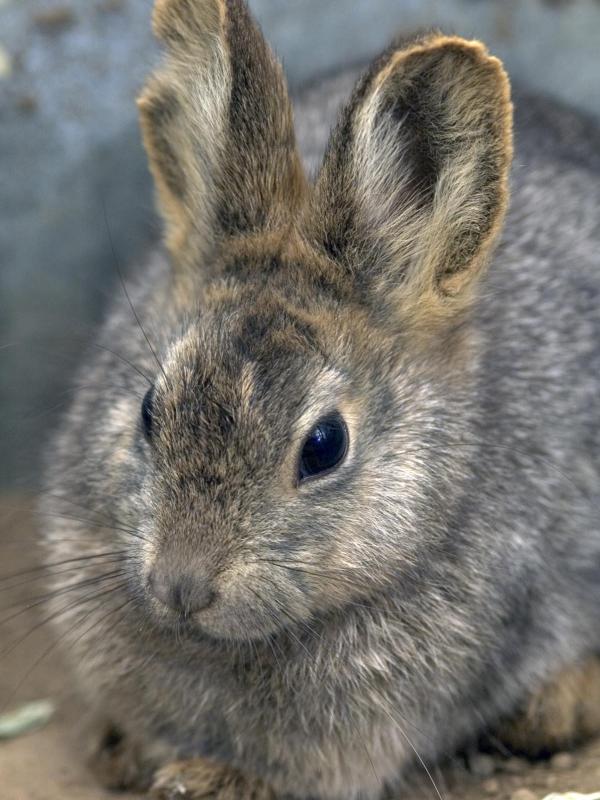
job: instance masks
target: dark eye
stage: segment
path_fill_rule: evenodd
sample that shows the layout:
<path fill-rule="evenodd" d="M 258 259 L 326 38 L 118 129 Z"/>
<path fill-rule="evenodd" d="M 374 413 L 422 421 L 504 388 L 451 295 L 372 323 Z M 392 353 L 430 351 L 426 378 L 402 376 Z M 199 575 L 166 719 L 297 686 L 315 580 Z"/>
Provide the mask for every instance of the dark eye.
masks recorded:
<path fill-rule="evenodd" d="M 151 437 L 153 430 L 153 413 L 154 387 L 152 386 L 146 393 L 143 399 L 141 407 L 141 418 L 143 430 L 145 435 L 148 439 Z"/>
<path fill-rule="evenodd" d="M 339 413 L 333 413 L 319 421 L 307 438 L 301 451 L 299 467 L 299 481 L 329 472 L 341 463 L 345 457 L 348 449 L 348 432 L 345 422 Z"/>

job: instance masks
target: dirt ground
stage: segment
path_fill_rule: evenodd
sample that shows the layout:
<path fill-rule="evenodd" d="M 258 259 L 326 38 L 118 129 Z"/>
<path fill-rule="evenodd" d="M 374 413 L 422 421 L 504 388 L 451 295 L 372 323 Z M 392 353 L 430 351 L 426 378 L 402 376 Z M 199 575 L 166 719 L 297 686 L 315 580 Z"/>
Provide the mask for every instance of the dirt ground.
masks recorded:
<path fill-rule="evenodd" d="M 30 700 L 51 698 L 57 705 L 57 713 L 46 727 L 13 740 L 0 742 L 0 800 L 117 800 L 133 800 L 133 795 L 116 795 L 102 791 L 87 770 L 80 735 L 80 711 L 72 696 L 69 674 L 65 669 L 54 643 L 44 626 L 34 629 L 40 618 L 35 608 L 6 622 L 20 607 L 15 604 L 31 605 L 32 586 L 22 586 L 7 593 L 0 581 L 0 713 Z M 540 800 L 550 793 L 573 791 L 588 793 L 600 790 L 600 741 L 596 741 L 573 753 L 561 753 L 548 762 L 531 764 L 521 759 L 474 754 L 466 766 L 464 758 L 458 759 L 443 772 L 435 771 L 433 776 L 443 800 Z M 2 576 L 30 567 L 36 559 L 33 519 L 24 502 L 14 497 L 0 505 L 0 572 Z M 424 781 L 423 785 L 402 796 L 402 800 L 440 800 L 430 781 Z M 21 643 L 9 653 L 15 642 L 22 639 Z"/>

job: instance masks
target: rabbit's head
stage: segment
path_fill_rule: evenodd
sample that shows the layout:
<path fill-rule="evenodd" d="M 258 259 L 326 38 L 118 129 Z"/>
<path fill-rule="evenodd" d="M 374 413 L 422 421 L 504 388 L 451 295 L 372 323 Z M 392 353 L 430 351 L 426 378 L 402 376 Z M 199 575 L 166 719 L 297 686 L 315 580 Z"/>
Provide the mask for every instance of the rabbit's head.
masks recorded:
<path fill-rule="evenodd" d="M 112 441 L 136 454 L 119 460 L 111 492 L 127 499 L 128 518 L 139 532 L 139 586 L 152 617 L 167 623 L 175 618 L 217 639 L 255 639 L 368 600 L 392 586 L 410 586 L 438 542 L 456 497 L 461 454 L 441 445 L 461 431 L 469 415 L 472 365 L 477 356 L 468 316 L 477 283 L 504 217 L 511 146 L 511 107 L 506 74 L 481 44 L 433 33 L 390 48 L 360 80 L 331 137 L 321 169 L 312 183 L 305 177 L 295 142 L 292 111 L 281 69 L 240 0 L 158 0 L 154 16 L 155 31 L 168 50 L 163 68 L 151 79 L 139 102 L 143 133 L 164 219 L 172 277 L 157 355 L 161 367 L 149 359 L 153 384 L 140 407 L 136 397 L 123 398 L 111 419 Z"/>

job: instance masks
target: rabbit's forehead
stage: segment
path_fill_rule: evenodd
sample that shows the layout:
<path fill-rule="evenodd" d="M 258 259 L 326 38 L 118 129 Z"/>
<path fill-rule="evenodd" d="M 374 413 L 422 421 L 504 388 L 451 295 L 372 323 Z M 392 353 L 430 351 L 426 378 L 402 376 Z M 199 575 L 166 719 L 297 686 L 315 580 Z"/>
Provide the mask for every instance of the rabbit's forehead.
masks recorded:
<path fill-rule="evenodd" d="M 275 300 L 262 300 L 251 298 L 242 305 L 225 305 L 215 308 L 202 308 L 198 315 L 171 344 L 168 355 L 168 366 L 175 373 L 185 377 L 192 371 L 199 374 L 212 373 L 216 379 L 219 374 L 224 378 L 237 378 L 242 365 L 249 363 L 259 366 L 263 373 L 285 369 L 286 364 L 297 366 L 299 362 L 309 363 L 314 360 L 323 363 L 326 357 L 323 347 L 323 330 L 319 321 Z"/>
<path fill-rule="evenodd" d="M 172 343 L 164 363 L 165 373 L 159 380 L 159 393 L 163 404 L 178 412 L 178 418 L 184 413 L 201 414 L 208 425 L 210 408 L 224 410 L 233 416 L 274 417 L 279 420 L 282 412 L 297 415 L 304 406 L 304 397 L 312 387 L 323 382 L 323 377 L 331 370 L 328 355 L 323 349 L 321 332 L 313 321 L 281 304 L 264 302 L 252 303 L 241 309 L 228 308 L 208 311 L 188 325 L 184 332 Z"/>

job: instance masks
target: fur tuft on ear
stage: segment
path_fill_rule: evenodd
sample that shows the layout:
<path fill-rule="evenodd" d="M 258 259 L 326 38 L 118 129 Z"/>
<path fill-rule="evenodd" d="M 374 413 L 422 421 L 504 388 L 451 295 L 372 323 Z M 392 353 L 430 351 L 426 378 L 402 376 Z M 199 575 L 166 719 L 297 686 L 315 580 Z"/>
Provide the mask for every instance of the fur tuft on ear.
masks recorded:
<path fill-rule="evenodd" d="M 155 0 L 152 18 L 153 29 L 156 37 L 175 48 L 182 47 L 186 51 L 202 48 L 206 51 L 210 51 L 210 44 L 209 40 L 211 36 L 219 38 L 224 30 L 226 19 L 226 4 L 217 0 L 200 2 L 199 0 Z"/>
<path fill-rule="evenodd" d="M 167 47 L 165 67 L 150 80 L 138 102 L 143 136 L 167 229 L 167 246 L 177 262 L 197 262 L 222 238 L 269 229 L 281 225 L 299 205 L 306 191 L 306 181 L 296 148 L 292 112 L 282 71 L 251 17 L 243 0 L 156 0 L 153 18 L 154 31 Z"/>
<path fill-rule="evenodd" d="M 404 314 L 429 319 L 450 314 L 467 305 L 470 295 L 501 226 L 507 203 L 507 184 L 512 152 L 512 112 L 508 80 L 499 60 L 488 55 L 482 43 L 432 33 L 401 48 L 395 47 L 383 55 L 360 81 L 331 138 L 316 188 L 316 200 L 311 218 L 311 234 L 333 259 L 341 260 L 371 294 L 374 302 L 404 310 Z"/>

